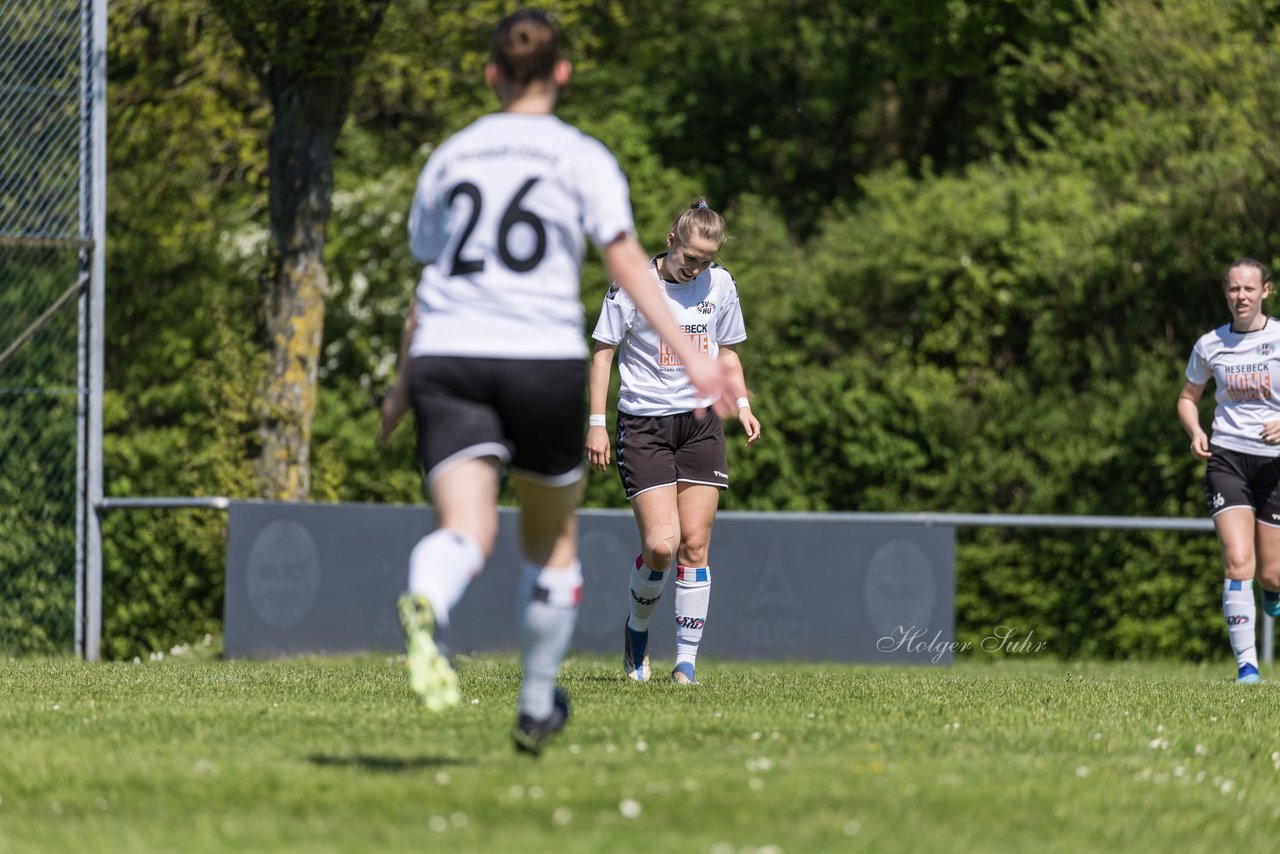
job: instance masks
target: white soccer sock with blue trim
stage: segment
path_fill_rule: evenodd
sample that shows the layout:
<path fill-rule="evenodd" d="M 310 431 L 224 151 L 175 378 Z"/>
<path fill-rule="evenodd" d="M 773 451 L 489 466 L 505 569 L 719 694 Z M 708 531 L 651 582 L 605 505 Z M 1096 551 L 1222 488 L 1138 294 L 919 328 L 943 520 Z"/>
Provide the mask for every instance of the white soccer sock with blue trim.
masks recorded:
<path fill-rule="evenodd" d="M 567 568 L 542 567 L 524 561 L 521 587 L 523 680 L 519 692 L 519 711 L 539 721 L 547 719 L 553 711 L 555 686 L 561 664 L 569 648 L 575 628 L 583 581 L 580 563 L 576 560 Z"/>
<path fill-rule="evenodd" d="M 677 628 L 676 641 L 676 665 L 683 663 L 695 664 L 708 614 L 711 583 L 710 567 L 689 567 L 677 565 L 675 607 Z"/>
<path fill-rule="evenodd" d="M 1248 664 L 1256 668 L 1258 663 L 1256 645 L 1256 605 L 1251 579 L 1243 581 L 1224 579 L 1223 609 L 1228 629 L 1230 642 L 1235 655 L 1238 668 Z"/>
<path fill-rule="evenodd" d="M 431 603 L 438 626 L 447 626 L 450 613 L 464 594 L 472 579 L 480 573 L 484 565 L 483 549 L 470 537 L 457 531 L 439 529 L 421 539 L 411 553 L 408 586 L 409 592 L 425 596 Z"/>
<path fill-rule="evenodd" d="M 631 629 L 641 632 L 647 631 L 652 613 L 663 592 L 668 575 L 666 571 L 652 569 L 644 564 L 642 555 L 636 557 L 629 584 L 630 598 L 629 625 Z"/>

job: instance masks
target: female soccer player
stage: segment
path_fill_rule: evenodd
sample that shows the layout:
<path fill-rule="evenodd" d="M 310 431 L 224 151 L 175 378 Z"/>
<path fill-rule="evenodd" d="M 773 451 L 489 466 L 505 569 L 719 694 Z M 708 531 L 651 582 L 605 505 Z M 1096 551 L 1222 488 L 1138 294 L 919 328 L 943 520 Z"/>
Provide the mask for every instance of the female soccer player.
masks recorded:
<path fill-rule="evenodd" d="M 501 100 L 502 111 L 481 118 L 437 147 L 421 173 L 409 216 L 410 250 L 424 264 L 396 387 L 383 410 L 383 439 L 411 403 L 420 453 L 440 528 L 420 541 L 411 554 L 408 589 L 399 604 L 412 687 L 430 709 L 440 710 L 459 703 L 457 676 L 433 638 L 492 552 L 498 525 L 499 465 L 506 464 L 521 508 L 523 676 L 513 737 L 518 750 L 537 754 L 568 718 L 568 700 L 555 681 L 573 632 L 582 582 L 574 514 L 582 493 L 582 404 L 587 373 L 579 279 L 585 236 L 600 246 L 612 277 L 672 344 L 675 357 L 687 362 L 696 385 L 710 399 L 726 387 L 724 368 L 697 351 L 677 327 L 646 268 L 646 257 L 635 238 L 627 184 L 614 157 L 603 145 L 551 115 L 560 91 L 570 80 L 571 64 L 561 56 L 559 31 L 543 13 L 524 9 L 502 20 L 495 32 L 485 78 Z"/>
<path fill-rule="evenodd" d="M 586 447 L 588 463 L 602 472 L 611 460 L 605 412 L 612 361 L 619 348 L 620 391 L 617 430 L 617 465 L 638 525 L 642 547 L 630 574 L 630 610 L 624 633 L 624 670 L 631 679 L 644 682 L 651 678 L 647 650 L 649 620 L 675 560 L 676 664 L 670 677 L 678 684 L 696 684 L 695 663 L 708 613 L 711 579 L 707 553 L 720 490 L 728 487 L 724 431 L 720 419 L 713 414 L 700 419 L 695 411 L 716 401 L 692 382 L 683 356 L 674 347 L 689 342 L 695 350 L 724 364 L 739 387 L 746 387 L 736 345 L 746 338 L 736 285 L 728 271 L 712 262 L 725 240 L 724 220 L 700 198 L 679 216 L 666 238 L 668 251 L 651 260 L 650 273 L 665 289 L 667 307 L 681 329 L 678 343 L 656 327 L 650 314 L 638 315 L 632 298 L 616 284 L 609 289 L 593 336 L 596 340 L 590 373 L 590 415 Z M 737 398 L 737 416 L 751 445 L 760 437 L 760 426 L 745 397 Z"/>
<path fill-rule="evenodd" d="M 1256 647 L 1256 607 L 1252 585 L 1255 572 L 1260 573 L 1264 610 L 1273 617 L 1280 614 L 1280 468 L 1280 323 L 1264 314 L 1262 302 L 1273 289 L 1266 268 L 1258 261 L 1241 257 L 1227 268 L 1223 284 L 1232 321 L 1202 336 L 1194 346 L 1186 370 L 1186 380 L 1177 401 L 1177 414 L 1190 439 L 1190 450 L 1198 458 L 1207 460 L 1205 497 L 1221 544 L 1224 572 L 1223 610 L 1237 665 L 1237 683 L 1259 683 Z M 1210 377 L 1215 382 L 1216 402 L 1211 440 L 1201 427 L 1197 404 Z"/>

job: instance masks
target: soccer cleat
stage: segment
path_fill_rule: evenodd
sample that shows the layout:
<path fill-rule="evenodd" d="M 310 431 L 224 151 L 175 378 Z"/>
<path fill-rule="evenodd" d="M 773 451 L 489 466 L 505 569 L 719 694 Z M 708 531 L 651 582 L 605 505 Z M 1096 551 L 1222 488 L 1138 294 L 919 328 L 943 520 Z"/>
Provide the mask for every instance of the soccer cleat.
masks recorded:
<path fill-rule="evenodd" d="M 434 638 L 436 623 L 433 607 L 427 597 L 417 594 L 405 593 L 399 598 L 398 609 L 401 625 L 405 634 L 406 654 L 411 688 L 421 699 L 424 705 L 433 712 L 440 712 L 460 704 L 460 694 L 457 675 L 447 658 L 438 647 Z"/>
<path fill-rule="evenodd" d="M 1280 591 L 1270 591 L 1262 588 L 1262 606 L 1265 613 L 1274 618 L 1280 617 Z"/>
<path fill-rule="evenodd" d="M 651 674 L 647 649 L 648 631 L 637 631 L 630 628 L 629 619 L 624 625 L 624 670 L 629 678 L 638 682 L 647 682 Z"/>
<path fill-rule="evenodd" d="M 564 728 L 570 713 L 569 700 L 565 691 L 558 684 L 555 689 L 553 710 L 549 717 L 539 722 L 525 714 L 519 714 L 512 732 L 513 742 L 517 752 L 534 756 L 538 756 L 549 741 Z"/>
<path fill-rule="evenodd" d="M 1257 684 L 1262 681 L 1259 672 L 1255 666 L 1251 664 L 1245 664 L 1239 667 L 1237 678 L 1237 684 Z"/>
<path fill-rule="evenodd" d="M 684 685 L 698 685 L 699 683 L 696 678 L 694 664 L 690 662 L 682 662 L 677 664 L 671 673 L 671 679 L 675 684 Z"/>

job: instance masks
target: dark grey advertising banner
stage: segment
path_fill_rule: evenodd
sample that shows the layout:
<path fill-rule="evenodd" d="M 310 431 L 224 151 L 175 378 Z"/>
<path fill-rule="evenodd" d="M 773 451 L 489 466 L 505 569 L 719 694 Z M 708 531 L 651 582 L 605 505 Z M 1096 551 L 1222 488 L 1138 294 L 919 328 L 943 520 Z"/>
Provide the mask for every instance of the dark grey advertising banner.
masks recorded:
<path fill-rule="evenodd" d="M 739 513 L 724 511 L 716 517 L 710 552 L 712 590 L 710 609 L 700 655 L 712 658 L 939 664 L 951 663 L 954 645 L 955 529 L 947 525 L 866 522 L 831 514 Z M 406 586 L 409 554 L 417 541 L 434 527 L 434 514 L 429 507 L 236 502 L 230 508 L 225 607 L 225 652 L 230 657 L 267 657 L 300 654 L 403 650 L 394 602 Z M 580 514 L 580 553 L 586 582 L 573 647 L 576 651 L 621 655 L 623 627 L 628 610 L 628 576 L 640 548 L 636 527 L 629 511 L 583 510 Z M 450 642 L 458 652 L 510 651 L 518 648 L 516 589 L 520 571 L 516 511 L 503 509 L 495 553 L 451 616 Z M 650 655 L 656 662 L 674 659 L 674 582 L 670 580 L 650 624 Z"/>

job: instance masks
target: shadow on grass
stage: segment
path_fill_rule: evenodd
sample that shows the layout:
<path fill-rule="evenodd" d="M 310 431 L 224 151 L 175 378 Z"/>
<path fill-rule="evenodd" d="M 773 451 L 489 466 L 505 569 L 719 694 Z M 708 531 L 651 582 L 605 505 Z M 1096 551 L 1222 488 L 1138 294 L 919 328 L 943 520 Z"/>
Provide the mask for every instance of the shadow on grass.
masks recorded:
<path fill-rule="evenodd" d="M 357 768 L 368 771 L 398 773 L 451 766 L 475 764 L 475 760 L 438 756 L 406 757 L 357 755 L 352 756 L 312 755 L 307 758 L 312 764 L 323 767 L 338 767 Z"/>

